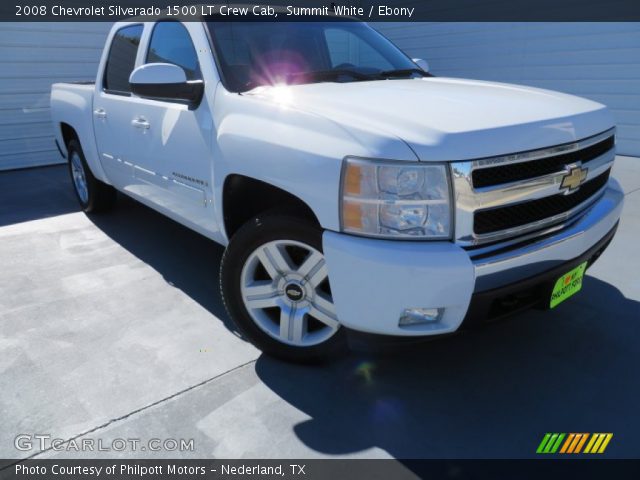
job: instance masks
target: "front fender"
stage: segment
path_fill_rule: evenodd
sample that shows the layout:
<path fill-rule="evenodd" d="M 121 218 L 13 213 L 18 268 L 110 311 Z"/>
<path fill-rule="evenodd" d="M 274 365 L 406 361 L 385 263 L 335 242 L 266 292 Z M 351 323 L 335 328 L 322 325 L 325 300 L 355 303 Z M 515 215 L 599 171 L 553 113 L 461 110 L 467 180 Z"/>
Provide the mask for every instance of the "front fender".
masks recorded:
<path fill-rule="evenodd" d="M 231 174 L 240 174 L 266 182 L 290 193 L 304 201 L 315 214 L 323 228 L 336 231 L 340 230 L 339 213 L 340 178 L 343 158 L 349 155 L 382 158 L 402 157 L 416 161 L 415 154 L 399 139 L 376 138 L 368 142 L 363 141 L 363 137 L 322 116 L 299 110 L 290 106 L 282 106 L 256 96 L 231 94 L 219 88 L 216 104 L 217 156 L 220 160 L 216 169 L 214 181 L 217 194 L 217 206 L 222 204 L 222 188 L 225 178 Z M 217 214 L 222 219 L 222 211 Z"/>

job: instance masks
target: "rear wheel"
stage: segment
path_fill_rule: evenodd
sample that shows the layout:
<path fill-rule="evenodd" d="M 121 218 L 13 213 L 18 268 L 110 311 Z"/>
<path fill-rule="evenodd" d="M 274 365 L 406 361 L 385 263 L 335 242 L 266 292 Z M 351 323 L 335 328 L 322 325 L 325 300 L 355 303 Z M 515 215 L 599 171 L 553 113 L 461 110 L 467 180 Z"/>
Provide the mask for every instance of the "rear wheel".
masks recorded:
<path fill-rule="evenodd" d="M 256 218 L 244 225 L 233 237 L 223 257 L 221 268 L 221 288 L 226 308 L 240 330 L 259 348 L 269 354 L 286 360 L 299 362 L 323 360 L 342 352 L 347 348 L 344 333 L 338 320 L 332 298 L 327 268 L 321 245 L 321 230 L 311 223 L 293 216 L 268 214 Z"/>
<path fill-rule="evenodd" d="M 83 211 L 88 213 L 92 212 L 105 211 L 113 207 L 116 199 L 116 192 L 114 188 L 100 181 L 94 177 L 86 162 L 82 149 L 78 141 L 74 139 L 70 141 L 68 145 L 69 165 L 69 170 L 75 193 Z"/>

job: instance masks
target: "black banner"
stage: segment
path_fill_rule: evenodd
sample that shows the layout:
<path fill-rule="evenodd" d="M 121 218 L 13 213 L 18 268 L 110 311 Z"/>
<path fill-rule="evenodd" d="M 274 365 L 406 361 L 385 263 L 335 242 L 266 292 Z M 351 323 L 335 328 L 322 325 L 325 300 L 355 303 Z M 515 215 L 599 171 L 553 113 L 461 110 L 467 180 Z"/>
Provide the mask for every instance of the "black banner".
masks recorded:
<path fill-rule="evenodd" d="M 97 479 L 120 480 L 142 479 L 147 480 L 176 479 L 201 479 L 205 480 L 238 479 L 248 479 L 319 480 L 334 479 L 400 480 L 422 478 L 469 479 L 568 479 L 613 478 L 617 480 L 634 479 L 640 478 L 640 460 L 549 460 L 545 459 L 517 460 L 306 460 L 168 460 L 0 460 L 0 478 L 13 479 Z"/>
<path fill-rule="evenodd" d="M 315 21 L 328 19 L 354 19 L 372 22 L 475 21 L 592 21 L 603 22 L 640 21 L 640 1 L 634 0 L 401 0 L 275 0 L 263 3 L 221 2 L 206 3 L 199 0 L 84 0 L 13 0 L 0 5 L 0 22 L 29 22 L 50 21 L 61 22 L 84 21 L 100 21 L 113 22 L 130 18 L 139 18 L 151 21 L 161 17 L 168 16 L 186 21 L 198 21 L 204 16 L 216 15 L 216 21 Z"/>

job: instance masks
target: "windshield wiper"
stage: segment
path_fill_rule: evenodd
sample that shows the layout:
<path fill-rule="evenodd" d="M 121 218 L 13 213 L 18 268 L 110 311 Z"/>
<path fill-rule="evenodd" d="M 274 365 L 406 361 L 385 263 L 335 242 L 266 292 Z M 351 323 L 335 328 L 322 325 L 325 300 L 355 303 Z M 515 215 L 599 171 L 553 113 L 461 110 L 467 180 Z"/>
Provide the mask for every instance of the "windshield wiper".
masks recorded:
<path fill-rule="evenodd" d="M 376 78 L 370 75 L 350 70 L 340 69 L 334 69 L 332 70 L 326 70 L 310 71 L 290 73 L 284 76 L 286 83 L 297 83 L 298 80 L 302 79 L 303 81 L 318 82 L 336 80 L 343 76 L 349 76 L 358 81 L 371 80 L 375 80 Z M 277 82 L 269 82 L 250 80 L 243 85 L 243 91 L 248 91 L 260 86 L 273 85 Z"/>
<path fill-rule="evenodd" d="M 302 72 L 292 73 L 287 75 L 287 80 L 293 80 L 301 78 L 316 81 L 324 81 L 335 80 L 343 76 L 348 76 L 357 80 L 371 80 L 372 78 L 370 75 L 351 70 L 343 69 L 333 69 L 331 70 L 323 70 Z"/>
<path fill-rule="evenodd" d="M 400 69 L 383 71 L 376 73 L 364 73 L 347 69 L 336 69 L 307 71 L 291 73 L 285 75 L 286 83 L 295 83 L 299 80 L 314 82 L 319 82 L 336 80 L 343 76 L 350 77 L 358 81 L 368 81 L 385 79 L 406 77 L 415 74 L 419 74 L 425 77 L 429 77 L 433 75 L 418 68 L 412 68 L 408 69 Z M 245 89 L 249 90 L 261 85 L 268 85 L 269 83 L 250 81 L 244 85 Z"/>
<path fill-rule="evenodd" d="M 398 69 L 382 71 L 378 73 L 373 75 L 374 76 L 380 78 L 406 77 L 414 74 L 418 74 L 424 77 L 428 77 L 432 76 L 432 75 L 419 68 L 409 68 L 407 69 Z"/>

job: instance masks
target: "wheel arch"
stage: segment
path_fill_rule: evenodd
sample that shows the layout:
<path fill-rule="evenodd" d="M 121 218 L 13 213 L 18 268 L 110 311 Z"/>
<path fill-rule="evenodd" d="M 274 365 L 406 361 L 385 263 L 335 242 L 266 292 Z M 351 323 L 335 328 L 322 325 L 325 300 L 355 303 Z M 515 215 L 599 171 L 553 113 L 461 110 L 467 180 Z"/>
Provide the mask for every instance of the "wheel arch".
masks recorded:
<path fill-rule="evenodd" d="M 56 142 L 61 141 L 62 145 L 58 145 L 58 149 L 63 150 L 63 155 L 69 162 L 69 143 L 74 140 L 78 142 L 82 150 L 89 168 L 94 176 L 99 180 L 109 185 L 111 185 L 99 161 L 97 152 L 95 148 L 95 141 L 92 137 L 94 128 L 90 127 L 88 131 L 85 127 L 76 127 L 65 121 L 60 120 L 57 124 L 56 138 Z"/>
<path fill-rule="evenodd" d="M 68 146 L 71 140 L 76 140 L 80 142 L 78 133 L 76 131 L 71 125 L 65 122 L 60 122 L 59 126 L 64 145 L 64 146 L 67 151 L 67 157 L 68 155 Z"/>
<path fill-rule="evenodd" d="M 308 220 L 319 226 L 321 225 L 313 209 L 303 200 L 297 196 L 270 183 L 240 174 L 230 174 L 224 180 L 222 196 L 223 223 L 227 238 L 230 239 L 241 226 L 255 216 L 268 210 L 281 210 Z"/>

